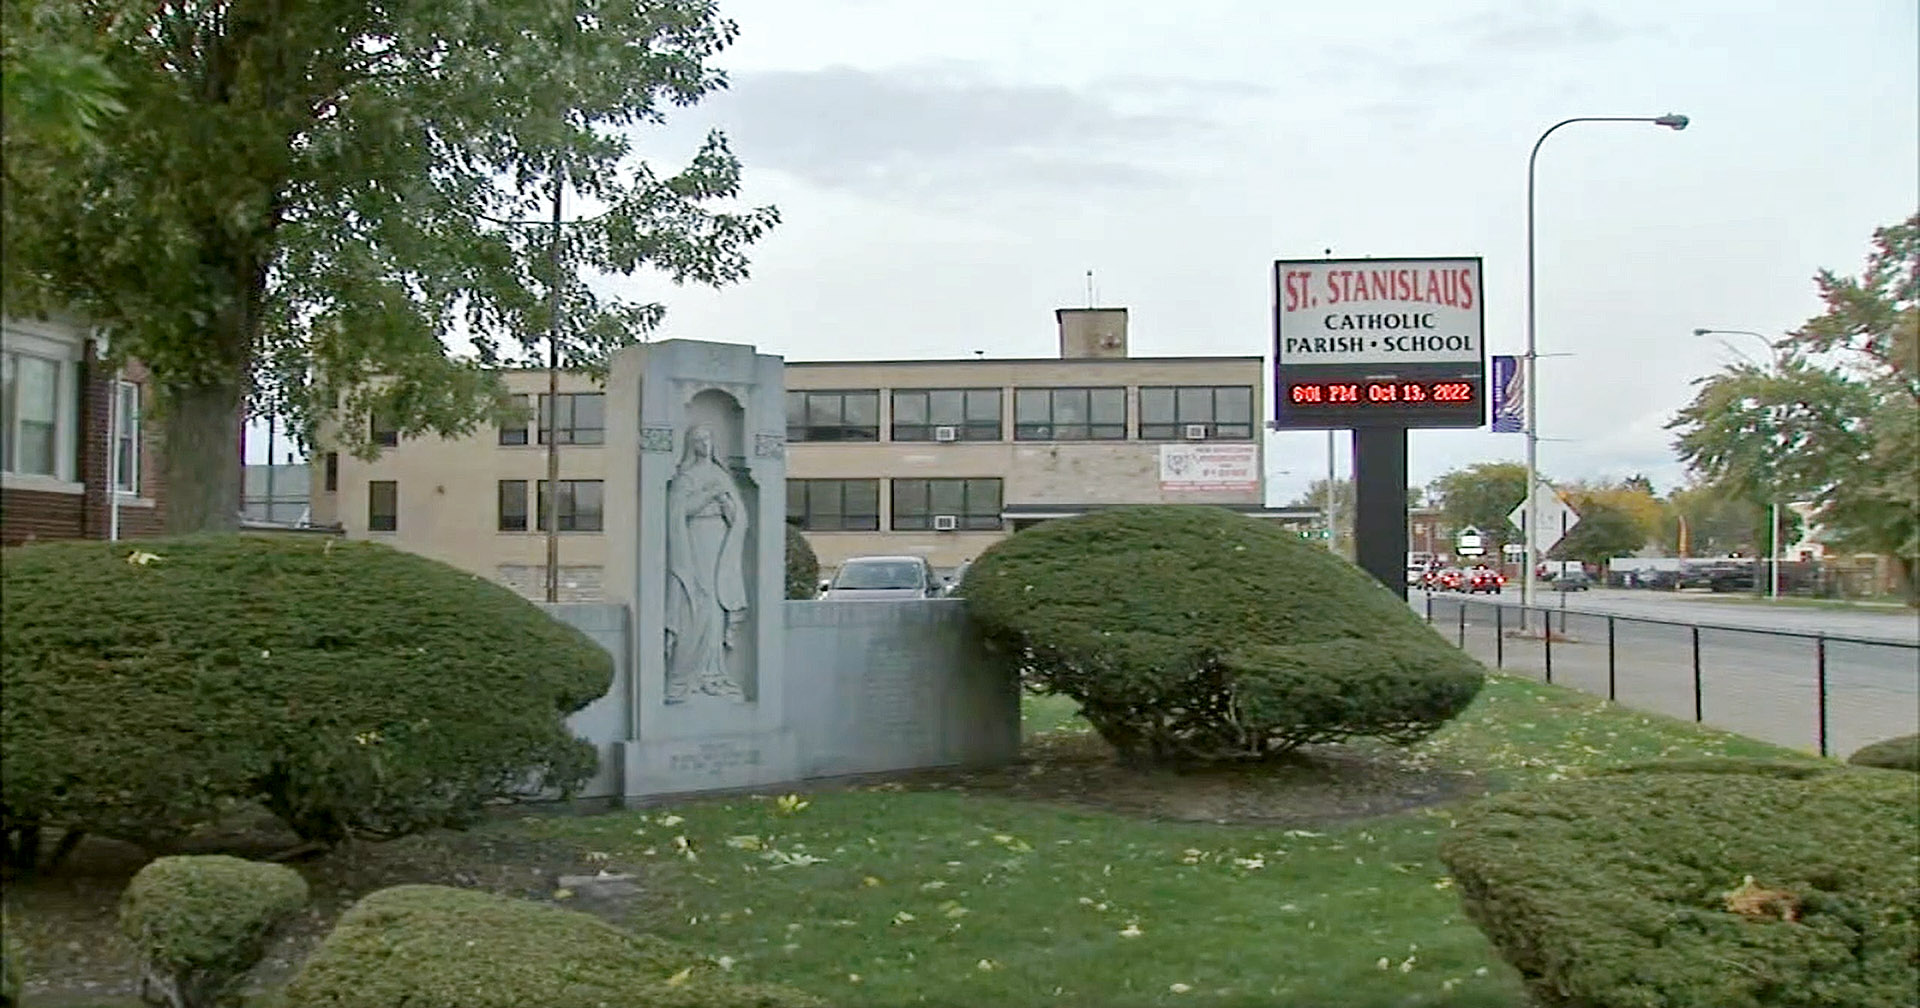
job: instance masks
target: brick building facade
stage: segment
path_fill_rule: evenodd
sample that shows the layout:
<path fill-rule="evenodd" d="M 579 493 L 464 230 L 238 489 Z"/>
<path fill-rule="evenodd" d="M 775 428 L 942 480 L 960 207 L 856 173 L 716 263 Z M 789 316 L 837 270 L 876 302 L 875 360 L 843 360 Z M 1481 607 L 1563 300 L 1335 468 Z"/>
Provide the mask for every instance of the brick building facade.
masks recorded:
<path fill-rule="evenodd" d="M 160 429 L 150 418 L 154 395 L 144 367 L 132 361 L 117 373 L 100 358 L 101 344 L 84 324 L 68 319 L 7 319 L 0 347 L 5 372 L 0 397 L 0 543 L 11 545 L 43 539 L 108 538 L 115 534 L 111 483 L 119 479 L 118 537 L 129 538 L 158 534 L 162 527 L 166 498 Z"/>

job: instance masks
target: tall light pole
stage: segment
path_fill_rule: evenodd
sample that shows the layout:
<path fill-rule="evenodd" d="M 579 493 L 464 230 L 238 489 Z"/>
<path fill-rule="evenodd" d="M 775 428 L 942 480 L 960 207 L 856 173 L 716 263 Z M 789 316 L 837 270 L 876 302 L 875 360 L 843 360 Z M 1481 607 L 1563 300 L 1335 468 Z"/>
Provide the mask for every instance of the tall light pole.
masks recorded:
<path fill-rule="evenodd" d="M 1779 567 L 1781 553 L 1778 542 L 1780 525 L 1779 506 L 1779 490 L 1777 485 L 1771 488 L 1769 507 L 1770 524 L 1768 538 L 1769 597 L 1775 600 L 1779 597 L 1780 584 Z M 1765 345 L 1768 354 L 1767 365 L 1772 373 L 1779 374 L 1778 357 L 1774 342 L 1763 334 L 1755 331 L 1696 328 L 1692 333 L 1697 337 L 1712 335 L 1745 335 L 1758 339 Z"/>
<path fill-rule="evenodd" d="M 1540 398 L 1537 375 L 1535 288 L 1535 168 L 1539 150 L 1549 136 L 1564 126 L 1580 122 L 1641 122 L 1657 124 L 1678 131 L 1686 128 L 1690 119 L 1682 114 L 1671 113 L 1655 117 L 1576 117 L 1563 120 L 1546 129 L 1535 142 L 1529 157 L 1527 191 L 1527 248 L 1525 385 L 1526 431 L 1526 494 L 1523 514 L 1524 564 L 1522 591 L 1522 606 L 1531 606 L 1535 592 L 1536 546 L 1536 500 L 1538 432 L 1537 425 L 1537 405 Z"/>

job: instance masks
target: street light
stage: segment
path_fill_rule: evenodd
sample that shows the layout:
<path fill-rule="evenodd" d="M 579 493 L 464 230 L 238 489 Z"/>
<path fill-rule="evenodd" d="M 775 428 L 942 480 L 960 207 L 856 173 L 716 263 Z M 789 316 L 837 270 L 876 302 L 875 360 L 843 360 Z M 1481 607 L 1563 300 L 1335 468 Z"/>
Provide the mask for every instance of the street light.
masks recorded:
<path fill-rule="evenodd" d="M 1770 495 L 1769 512 L 1770 519 L 1768 568 L 1769 572 L 1769 597 L 1775 600 L 1779 597 L 1780 582 L 1779 565 L 1781 554 L 1778 540 L 1780 527 L 1779 508 L 1779 494 L 1776 486 L 1774 493 Z M 1768 367 L 1772 374 L 1779 374 L 1778 355 L 1773 341 L 1763 334 L 1755 331 L 1696 328 L 1692 333 L 1697 337 L 1712 335 L 1745 335 L 1758 339 L 1766 346 L 1768 354 Z"/>
<path fill-rule="evenodd" d="M 1576 117 L 1563 120 L 1546 129 L 1536 141 L 1529 156 L 1527 194 L 1527 250 L 1525 387 L 1526 431 L 1526 493 L 1523 515 L 1525 549 L 1522 588 L 1523 615 L 1532 603 L 1535 592 L 1535 571 L 1537 564 L 1535 528 L 1538 436 L 1537 423 L 1537 407 L 1538 399 L 1535 306 L 1535 169 L 1539 150 L 1549 136 L 1564 126 L 1580 122 L 1638 122 L 1651 123 L 1678 131 L 1686 128 L 1690 120 L 1686 115 L 1671 113 L 1655 117 Z"/>

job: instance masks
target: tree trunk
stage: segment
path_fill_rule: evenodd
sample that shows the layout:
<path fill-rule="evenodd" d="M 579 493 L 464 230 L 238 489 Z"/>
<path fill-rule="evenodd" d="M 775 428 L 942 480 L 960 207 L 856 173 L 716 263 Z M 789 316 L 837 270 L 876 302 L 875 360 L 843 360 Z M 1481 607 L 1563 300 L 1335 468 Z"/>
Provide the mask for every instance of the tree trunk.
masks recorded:
<path fill-rule="evenodd" d="M 238 379 L 211 385 L 170 384 L 165 388 L 166 404 L 164 423 L 166 480 L 165 525 L 170 535 L 207 531 L 231 531 L 238 528 L 241 508 L 241 466 L 240 449 L 242 394 Z"/>

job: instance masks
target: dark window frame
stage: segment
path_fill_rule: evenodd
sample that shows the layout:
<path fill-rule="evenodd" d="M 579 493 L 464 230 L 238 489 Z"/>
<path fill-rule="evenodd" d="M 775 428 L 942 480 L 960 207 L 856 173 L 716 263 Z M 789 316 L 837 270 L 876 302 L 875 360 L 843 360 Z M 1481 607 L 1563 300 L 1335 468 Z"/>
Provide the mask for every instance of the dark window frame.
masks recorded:
<path fill-rule="evenodd" d="M 368 531 L 373 532 L 397 532 L 397 525 L 399 505 L 398 490 L 398 480 L 374 480 L 368 482 Z M 381 489 L 385 489 L 392 509 L 384 514 L 378 510 Z"/>
<path fill-rule="evenodd" d="M 528 501 L 528 479 L 497 480 L 497 530 L 503 532 L 524 532 L 529 530 L 530 521 Z M 518 516 L 510 512 L 507 505 L 510 499 L 518 499 Z"/>
<path fill-rule="evenodd" d="M 605 515 L 604 480 L 563 480 L 558 481 L 561 488 L 556 517 L 559 532 L 603 532 Z M 536 481 L 534 531 L 545 532 L 547 480 Z M 584 486 L 592 486 L 597 499 L 595 508 L 586 514 L 591 514 L 591 525 L 583 524 L 580 506 L 580 490 Z"/>
<path fill-rule="evenodd" d="M 529 428 L 531 413 L 526 417 L 520 420 L 517 428 L 501 425 L 498 429 L 498 446 L 526 446 L 530 443 Z M 527 394 L 517 394 L 509 396 L 515 412 L 528 413 L 531 406 L 531 396 Z"/>
<path fill-rule="evenodd" d="M 399 439 L 399 425 L 392 417 L 389 411 L 377 408 L 370 412 L 368 420 L 370 441 L 375 445 L 383 447 L 397 447 Z"/>
<path fill-rule="evenodd" d="M 1139 439 L 1153 441 L 1185 441 L 1185 428 L 1189 425 L 1205 425 L 1208 440 L 1249 441 L 1254 439 L 1255 431 L 1254 415 L 1255 407 L 1253 385 L 1163 385 L 1140 387 L 1137 412 Z M 1220 420 L 1222 392 L 1245 394 L 1246 410 L 1244 420 L 1237 418 Z M 1148 396 L 1155 393 L 1171 394 L 1173 409 L 1171 419 L 1163 420 L 1149 414 Z M 1182 391 L 1190 393 L 1203 390 L 1208 393 L 1208 406 L 1203 415 L 1188 410 L 1183 402 Z"/>
<path fill-rule="evenodd" d="M 895 388 L 890 390 L 889 439 L 899 442 L 935 442 L 935 427 L 954 427 L 957 441 L 980 442 L 1003 441 L 1005 389 L 997 387 L 940 387 L 936 388 Z M 959 395 L 959 416 L 934 416 L 936 397 Z M 925 421 L 901 422 L 902 400 L 919 400 L 919 414 Z M 975 396 L 992 398 L 991 419 L 975 419 Z M 982 407 L 980 414 L 988 412 Z"/>
<path fill-rule="evenodd" d="M 329 451 L 324 454 L 323 467 L 323 487 L 325 492 L 337 492 L 339 483 L 339 453 L 335 451 Z"/>
<path fill-rule="evenodd" d="M 818 389 L 788 390 L 786 400 L 788 442 L 878 442 L 880 438 L 880 389 Z M 848 400 L 855 397 L 871 400 L 872 424 L 850 424 L 846 422 Z M 836 397 L 839 401 L 834 411 L 840 419 L 838 423 L 811 423 L 816 400 L 823 402 Z"/>
<path fill-rule="evenodd" d="M 957 477 L 896 479 L 890 480 L 890 529 L 894 531 L 933 531 L 935 515 L 953 514 L 957 519 L 957 531 L 997 531 L 1003 529 L 1004 480 L 998 477 Z M 935 506 L 935 486 L 959 484 L 961 503 L 959 508 L 947 510 Z M 991 486 L 992 507 L 975 506 L 976 494 L 984 497 Z"/>
<path fill-rule="evenodd" d="M 605 443 L 606 425 L 605 392 L 559 392 L 562 408 L 556 418 L 557 426 L 554 432 L 557 443 L 561 445 L 601 445 Z M 546 444 L 548 417 L 548 396 L 542 392 L 538 398 L 536 414 L 533 418 L 534 424 L 533 443 L 541 445 Z M 597 426 L 584 426 L 579 421 L 580 401 L 589 399 L 599 402 L 599 421 Z"/>
<path fill-rule="evenodd" d="M 788 520 L 806 531 L 853 531 L 878 532 L 881 527 L 881 482 L 879 478 L 863 479 L 809 479 L 793 478 L 787 480 Z M 871 514 L 864 509 L 854 510 L 848 506 L 848 491 L 862 485 L 871 490 Z M 816 516 L 837 516 L 837 521 L 815 520 Z M 825 503 L 832 498 L 835 507 L 816 506 Z"/>
<path fill-rule="evenodd" d="M 1129 431 L 1126 386 L 1017 387 L 1014 391 L 1014 440 L 1019 441 L 1125 441 Z M 1058 420 L 1062 396 L 1077 396 L 1085 403 L 1084 420 L 1064 422 Z M 1029 402 L 1044 395 L 1045 422 L 1022 421 L 1022 399 L 1027 398 Z M 1102 393 L 1099 398 L 1119 407 L 1118 423 L 1095 421 L 1095 393 Z M 1067 435 L 1063 437 L 1062 428 L 1067 428 Z"/>

